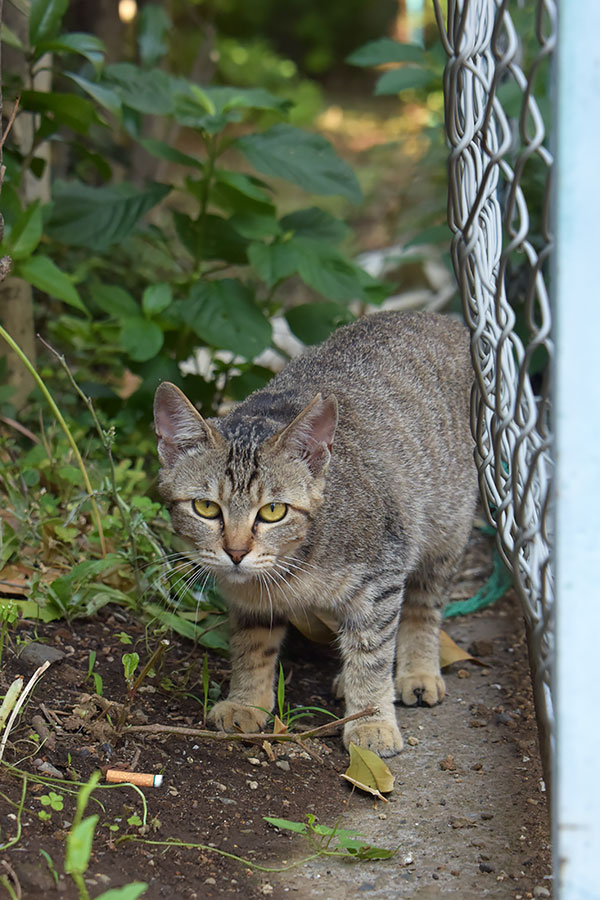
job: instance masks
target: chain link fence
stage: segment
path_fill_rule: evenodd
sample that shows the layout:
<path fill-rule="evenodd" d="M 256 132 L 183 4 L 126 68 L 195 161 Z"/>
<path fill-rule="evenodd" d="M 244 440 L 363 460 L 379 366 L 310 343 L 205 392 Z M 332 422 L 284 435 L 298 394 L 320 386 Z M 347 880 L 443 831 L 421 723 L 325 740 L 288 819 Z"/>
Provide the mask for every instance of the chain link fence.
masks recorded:
<path fill-rule="evenodd" d="M 471 331 L 476 383 L 472 413 L 481 491 L 488 518 L 497 525 L 499 551 L 514 575 L 527 624 L 533 682 L 546 774 L 551 770 L 553 719 L 550 683 L 553 648 L 553 592 L 550 506 L 552 477 L 549 378 L 552 351 L 550 306 L 548 295 L 550 257 L 553 246 L 550 218 L 553 158 L 548 148 L 551 64 L 556 41 L 557 10 L 555 0 L 449 0 L 445 21 L 439 0 L 434 0 L 437 22 L 448 59 L 444 77 L 446 131 L 450 147 L 448 217 L 453 236 L 452 258 L 462 297 L 465 317 Z"/>

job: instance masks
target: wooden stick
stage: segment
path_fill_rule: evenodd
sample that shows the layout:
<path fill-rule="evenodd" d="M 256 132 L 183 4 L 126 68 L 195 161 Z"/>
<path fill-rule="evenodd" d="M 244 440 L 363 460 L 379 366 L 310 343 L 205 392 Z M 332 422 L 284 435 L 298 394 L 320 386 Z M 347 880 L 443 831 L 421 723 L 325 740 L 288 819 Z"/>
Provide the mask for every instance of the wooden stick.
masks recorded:
<path fill-rule="evenodd" d="M 361 711 L 315 728 L 300 732 L 294 733 L 285 732 L 276 734 L 262 732 L 260 733 L 227 732 L 211 731 L 182 726 L 173 726 L 158 724 L 128 726 L 122 734 L 136 733 L 155 734 L 175 734 L 198 738 L 204 738 L 226 742 L 239 741 L 255 743 L 262 743 L 266 741 L 292 742 L 296 743 L 311 738 L 328 736 L 340 727 L 353 720 L 373 715 L 378 711 L 377 707 L 369 707 Z"/>

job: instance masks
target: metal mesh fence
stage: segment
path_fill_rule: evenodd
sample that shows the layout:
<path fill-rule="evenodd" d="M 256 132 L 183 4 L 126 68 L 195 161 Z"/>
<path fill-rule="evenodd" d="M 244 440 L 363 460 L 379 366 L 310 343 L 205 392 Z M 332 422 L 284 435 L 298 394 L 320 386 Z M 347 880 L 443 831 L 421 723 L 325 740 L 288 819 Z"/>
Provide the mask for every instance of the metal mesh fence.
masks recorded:
<path fill-rule="evenodd" d="M 449 223 L 453 232 L 452 257 L 463 300 L 464 315 L 471 330 L 476 383 L 472 413 L 482 497 L 490 520 L 496 522 L 500 552 L 513 572 L 527 623 L 534 690 L 547 773 L 550 767 L 553 716 L 550 692 L 553 592 L 551 559 L 550 510 L 552 466 L 548 377 L 552 350 L 548 267 L 553 244 L 549 218 L 553 158 L 547 146 L 550 102 L 550 68 L 556 40 L 556 0 L 449 0 L 445 22 L 439 0 L 434 0 L 439 29 L 448 58 L 444 79 L 446 126 L 449 145 Z"/>

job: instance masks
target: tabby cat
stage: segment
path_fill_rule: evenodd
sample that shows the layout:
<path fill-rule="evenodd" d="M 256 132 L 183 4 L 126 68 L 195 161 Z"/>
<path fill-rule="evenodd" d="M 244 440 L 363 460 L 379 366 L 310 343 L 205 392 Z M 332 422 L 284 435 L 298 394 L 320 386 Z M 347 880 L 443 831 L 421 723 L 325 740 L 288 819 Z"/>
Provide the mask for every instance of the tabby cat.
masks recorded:
<path fill-rule="evenodd" d="M 160 493 L 169 508 L 175 530 L 194 544 L 197 569 L 213 574 L 230 607 L 232 672 L 229 697 L 213 706 L 209 719 L 220 730 L 260 731 L 274 702 L 274 674 L 279 648 L 289 618 L 299 619 L 305 610 L 320 611 L 337 619 L 342 671 L 338 682 L 349 715 L 372 705 L 379 709 L 372 717 L 347 723 L 343 739 L 390 757 L 403 747 L 393 702 L 437 704 L 446 692 L 439 668 L 439 628 L 448 588 L 470 533 L 477 490 L 469 416 L 469 399 L 473 379 L 466 330 L 460 323 L 438 314 L 385 312 L 365 317 L 336 331 L 326 342 L 295 359 L 267 385 L 222 418 L 204 419 L 176 386 L 162 382 L 155 395 L 155 422 L 161 466 Z"/>

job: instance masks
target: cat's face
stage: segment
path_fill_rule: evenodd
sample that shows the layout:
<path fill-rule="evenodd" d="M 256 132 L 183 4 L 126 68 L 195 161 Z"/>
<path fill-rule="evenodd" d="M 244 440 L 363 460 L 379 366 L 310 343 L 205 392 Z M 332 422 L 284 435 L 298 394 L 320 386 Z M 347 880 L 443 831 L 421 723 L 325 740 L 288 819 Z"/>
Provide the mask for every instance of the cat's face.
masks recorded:
<path fill-rule="evenodd" d="M 238 428 L 235 439 L 225 439 L 212 424 L 204 421 L 180 391 L 172 385 L 164 384 L 158 389 L 155 405 L 155 419 L 161 464 L 160 491 L 169 508 L 175 530 L 195 545 L 197 561 L 221 581 L 232 584 L 246 582 L 253 578 L 277 584 L 293 566 L 293 552 L 303 541 L 323 498 L 326 471 L 336 418 L 335 400 L 316 398 L 290 426 L 262 441 L 257 441 L 251 429 Z"/>

